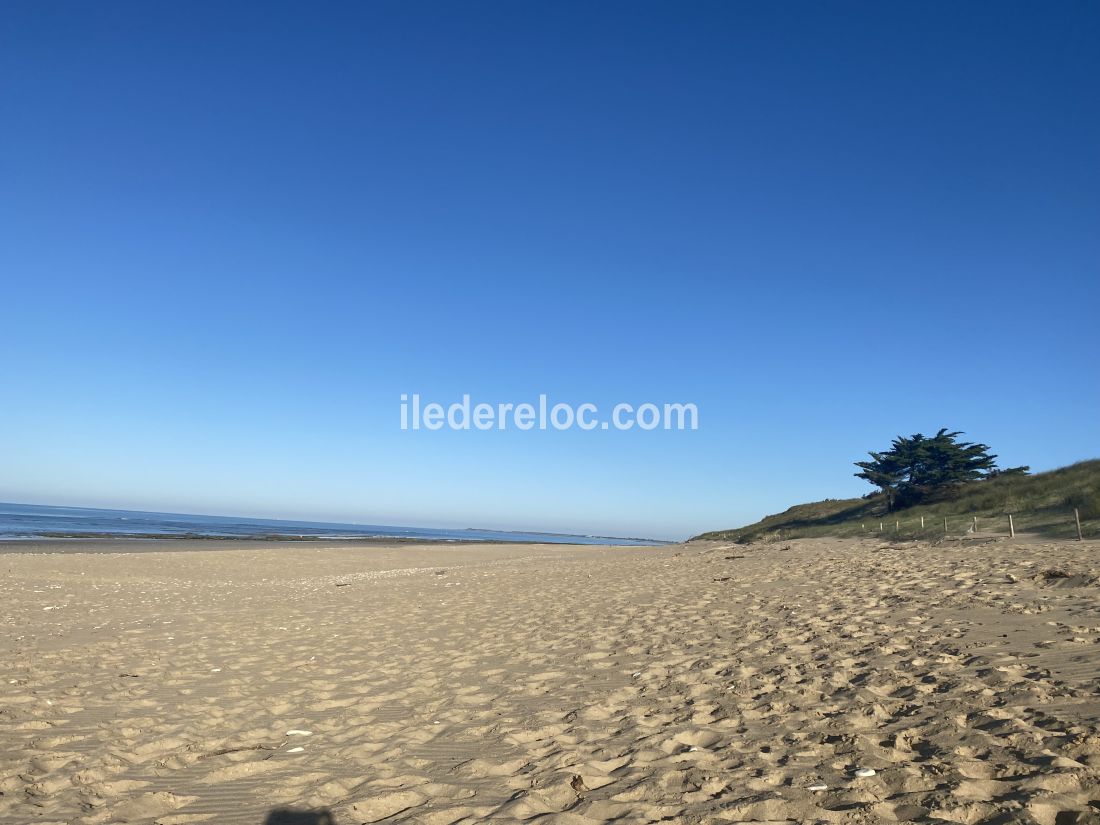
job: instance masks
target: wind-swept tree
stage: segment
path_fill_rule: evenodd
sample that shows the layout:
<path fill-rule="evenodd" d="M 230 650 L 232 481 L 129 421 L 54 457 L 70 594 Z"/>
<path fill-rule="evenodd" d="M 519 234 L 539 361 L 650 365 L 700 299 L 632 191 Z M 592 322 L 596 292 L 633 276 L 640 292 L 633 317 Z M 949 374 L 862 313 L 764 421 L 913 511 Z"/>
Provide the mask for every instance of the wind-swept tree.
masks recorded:
<path fill-rule="evenodd" d="M 989 453 L 989 447 L 984 444 L 958 441 L 961 432 L 951 432 L 944 428 L 930 438 L 919 433 L 894 439 L 890 451 L 869 453 L 871 461 L 854 462 L 861 471 L 855 474 L 881 489 L 891 510 L 912 505 L 947 487 L 985 478 L 997 473 L 996 456 Z M 1026 472 L 1028 468 L 1013 468 L 1012 472 Z"/>
<path fill-rule="evenodd" d="M 856 466 L 863 470 L 855 475 L 880 488 L 886 499 L 888 511 L 894 509 L 899 488 L 904 479 L 903 463 L 897 449 L 881 453 L 869 451 L 872 461 L 856 462 Z M 899 445 L 900 438 L 894 441 L 895 448 Z"/>

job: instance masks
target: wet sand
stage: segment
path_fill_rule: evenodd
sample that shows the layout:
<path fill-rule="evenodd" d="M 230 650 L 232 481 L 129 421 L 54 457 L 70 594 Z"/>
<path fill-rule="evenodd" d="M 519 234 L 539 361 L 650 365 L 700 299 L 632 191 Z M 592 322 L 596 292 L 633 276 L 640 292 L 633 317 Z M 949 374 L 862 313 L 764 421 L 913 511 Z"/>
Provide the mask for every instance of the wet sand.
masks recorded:
<path fill-rule="evenodd" d="M 1086 823 L 1100 815 L 1100 543 L 889 545 L 885 542 L 817 539 L 767 545 L 699 544 L 653 548 L 534 545 L 380 545 L 353 547 L 325 542 L 142 547 L 131 544 L 0 554 L 0 823 L 263 823 L 274 809 L 327 810 L 337 825 L 387 820 L 442 825 L 461 822 L 597 823 L 794 821 L 862 823 L 900 821 Z"/>
<path fill-rule="evenodd" d="M 252 549 L 267 550 L 309 547 L 332 549 L 373 549 L 391 550 L 397 547 L 436 547 L 445 550 L 461 546 L 473 546 L 475 542 L 462 542 L 443 539 L 435 540 L 383 537 L 374 538 L 332 539 L 314 537 L 272 538 L 195 536 L 196 537 L 115 536 L 67 537 L 0 539 L 0 555 L 15 553 L 129 553 L 152 552 L 185 552 Z M 522 544 L 531 545 L 533 542 L 505 542 L 488 541 L 475 543 L 479 545 Z"/>

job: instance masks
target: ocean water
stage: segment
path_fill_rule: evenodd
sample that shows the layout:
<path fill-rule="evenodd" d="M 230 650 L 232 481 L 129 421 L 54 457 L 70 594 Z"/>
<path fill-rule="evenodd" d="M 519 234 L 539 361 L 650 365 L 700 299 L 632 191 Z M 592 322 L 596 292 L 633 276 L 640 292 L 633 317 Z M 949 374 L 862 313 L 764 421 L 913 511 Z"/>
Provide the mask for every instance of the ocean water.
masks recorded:
<path fill-rule="evenodd" d="M 67 507 L 0 503 L 0 539 L 25 539 L 59 537 L 210 537 L 233 538 L 266 537 L 350 539 L 374 537 L 460 541 L 498 541 L 588 544 L 641 545 L 660 544 L 664 542 L 640 539 L 468 529 L 439 529 L 378 525 L 330 523 Z"/>

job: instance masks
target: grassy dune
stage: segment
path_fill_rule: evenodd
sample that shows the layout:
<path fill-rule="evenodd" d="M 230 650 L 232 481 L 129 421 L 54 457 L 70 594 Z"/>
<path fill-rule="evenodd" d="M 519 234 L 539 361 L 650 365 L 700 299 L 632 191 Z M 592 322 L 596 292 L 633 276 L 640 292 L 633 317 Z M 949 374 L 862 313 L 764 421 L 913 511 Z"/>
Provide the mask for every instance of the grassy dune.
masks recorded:
<path fill-rule="evenodd" d="M 759 522 L 738 528 L 705 533 L 694 538 L 749 542 L 769 539 L 826 536 L 855 536 L 878 531 L 881 522 L 887 534 L 908 538 L 932 539 L 944 536 L 944 517 L 948 519 L 948 534 L 965 533 L 977 516 L 979 531 L 1008 532 L 1008 513 L 1013 515 L 1017 533 L 1032 533 L 1054 538 L 1077 538 L 1072 515 L 1075 507 L 1079 510 L 1085 537 L 1100 537 L 1100 460 L 1088 460 L 1051 471 L 1028 476 L 996 478 L 960 486 L 932 501 L 889 513 L 881 494 L 866 498 L 832 499 L 793 506 L 784 512 L 766 517 Z"/>

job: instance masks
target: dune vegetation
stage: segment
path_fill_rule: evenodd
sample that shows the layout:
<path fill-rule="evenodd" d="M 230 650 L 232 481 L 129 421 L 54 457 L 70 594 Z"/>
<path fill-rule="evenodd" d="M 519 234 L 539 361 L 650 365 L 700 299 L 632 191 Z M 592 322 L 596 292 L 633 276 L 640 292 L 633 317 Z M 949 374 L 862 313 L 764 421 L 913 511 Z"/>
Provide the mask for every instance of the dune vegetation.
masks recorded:
<path fill-rule="evenodd" d="M 831 499 L 798 505 L 740 528 L 703 533 L 694 539 L 731 540 L 745 543 L 761 540 L 824 536 L 856 536 L 879 532 L 906 539 L 934 539 L 968 532 L 977 518 L 978 532 L 1008 533 L 1008 517 L 1011 513 L 1017 534 L 1036 534 L 1053 538 L 1077 538 L 1074 510 L 1079 512 L 1084 538 L 1100 537 L 1100 458 L 1033 475 L 1006 473 L 955 485 L 939 491 L 911 506 L 892 509 L 889 494 L 880 491 L 861 498 Z"/>

